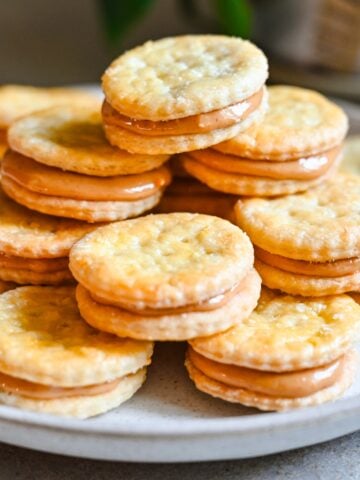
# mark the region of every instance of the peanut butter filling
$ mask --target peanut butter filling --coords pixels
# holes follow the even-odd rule
[[[115,306],[135,314],[143,316],[148,316],[155,317],[153,316],[176,315],[186,313],[201,312],[205,312],[218,309],[226,305],[232,298],[241,293],[241,292],[245,287],[245,282],[247,282],[247,276],[241,282],[225,292],[199,303],[173,308],[163,308],[155,309],[147,307],[145,308],[139,309],[124,300],[124,302],[115,301],[111,301],[102,298],[93,292],[89,292],[94,301],[107,305]]]
[[[6,153],[2,163],[2,175],[11,179],[21,186],[33,192],[45,195],[61,197],[81,200],[106,201],[131,201],[140,200],[151,196],[171,182],[171,175],[167,167],[163,166],[151,171],[139,174],[108,177],[99,177],[80,174],[61,170],[57,168],[46,166],[9,149]]]
[[[104,123],[126,129],[145,136],[156,136],[177,135],[205,133],[215,130],[229,127],[244,120],[254,111],[260,106],[264,92],[263,87],[262,89],[243,101],[215,111],[172,120],[162,121],[143,120],[133,119],[123,115],[117,111],[105,100],[103,105],[102,112]]]
[[[7,131],[4,129],[0,129],[0,161],[1,159],[1,158],[5,153],[8,147],[7,142]]]
[[[45,385],[31,382],[8,375],[0,372],[0,390],[10,394],[13,394],[38,400],[48,400],[71,397],[84,396],[94,396],[103,394],[111,391],[116,388],[121,379],[117,379],[113,381],[82,387],[73,387],[69,388],[55,387]]]
[[[267,264],[273,267],[293,273],[317,277],[338,277],[350,275],[360,270],[360,257],[356,257],[326,262],[310,262],[302,260],[297,260],[288,258],[265,251],[259,247],[255,247],[255,254],[258,259]]]
[[[0,144],[7,144],[7,130],[5,129],[1,129],[0,127]]]
[[[275,397],[293,398],[306,397],[335,384],[340,377],[346,361],[346,355],[326,365],[320,367],[291,372],[281,373],[266,372],[228,364],[223,364],[209,359],[198,353],[189,346],[188,357],[194,366],[208,377],[232,387],[245,389],[251,391]]]
[[[337,157],[342,147],[338,146],[324,152],[304,158],[297,158],[283,162],[278,162],[248,159],[222,153],[212,149],[208,149],[190,152],[189,155],[201,163],[214,169],[221,171],[240,174],[265,177],[277,179],[292,179],[303,180],[316,178],[326,173]]]
[[[0,268],[13,269],[23,269],[32,271],[37,272],[54,272],[63,270],[68,268],[68,257],[54,258],[35,259],[22,257],[13,256],[4,254],[0,254]]]

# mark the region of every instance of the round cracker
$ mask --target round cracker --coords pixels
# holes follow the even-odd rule
[[[55,218],[32,211],[14,202],[5,195],[0,188],[0,253],[28,258],[49,258],[64,257],[68,255],[70,249],[75,241],[79,240],[84,234],[94,229],[94,227],[79,221]]]
[[[37,400],[14,394],[5,393],[0,390],[0,400],[3,404],[41,413],[45,413],[68,417],[75,417],[80,419],[84,419],[104,413],[117,407],[133,396],[143,383],[146,377],[146,369],[144,368],[137,372],[123,377],[115,388],[105,393],[92,396],[84,396],[72,397],[48,400]]]
[[[193,348],[202,355],[218,362],[236,365],[260,370],[277,372],[298,370],[320,366],[329,363],[344,354],[360,335],[360,308],[353,299],[346,295],[341,295],[318,298],[300,298],[283,294],[263,288],[258,305],[251,315],[240,323],[227,331],[213,336],[193,339],[189,342]]]
[[[24,85],[2,85],[0,88],[0,129],[5,129],[11,125],[18,118],[36,111],[52,107],[58,105],[69,104],[75,106],[90,105],[96,102],[100,105],[100,100],[94,95],[83,90],[71,88],[61,88],[57,87],[49,88],[41,88]]]
[[[308,190],[310,188],[323,182],[330,176],[332,176],[335,170],[335,166],[330,167],[326,173],[310,180],[281,179],[239,174],[221,171],[210,167],[199,162],[189,155],[182,155],[183,166],[188,173],[215,190],[235,195],[250,196],[267,196],[269,197],[283,195],[287,195]]]
[[[75,245],[70,254],[70,269],[77,280],[89,290],[110,303],[117,300],[141,308],[148,307],[152,308],[173,307],[195,304],[218,295],[230,289],[240,282],[249,272],[253,264],[253,248],[246,234],[226,220],[201,214],[178,213],[152,215],[128,221],[115,223],[98,229],[85,237]]]
[[[22,287],[0,294],[0,370],[6,374],[32,382],[51,386],[72,387],[91,385],[111,381],[134,372],[150,363],[153,347],[152,343],[120,338],[94,330],[80,316],[75,299],[75,291],[73,287]]]
[[[81,285],[77,286],[76,296],[81,314],[86,321],[95,328],[121,336],[145,340],[169,341],[173,340],[180,341],[221,332],[240,322],[249,315],[255,307],[260,293],[261,281],[259,276],[254,269],[244,280],[244,287],[239,294],[232,298],[223,306],[215,310],[184,313],[180,314],[156,316],[141,316],[116,307],[100,304],[94,300],[89,292]]]
[[[20,204],[37,211],[45,214],[49,214],[58,217],[65,217],[80,220],[91,223],[100,222],[108,222],[125,219],[137,216],[157,205],[160,200],[162,194],[161,190],[144,199],[132,201],[103,201],[79,200],[61,197],[40,194],[23,187],[8,177],[4,175],[1,179],[1,184],[7,195]]]
[[[123,115],[133,118],[157,121],[180,118],[217,110],[244,100],[259,90],[265,82],[268,74],[266,57],[258,48],[249,42],[238,38],[216,35],[188,35],[161,39],[155,42],[150,41],[125,53],[113,62],[103,75],[102,84],[106,97],[110,104]]]
[[[327,150],[340,144],[345,137],[348,127],[348,120],[342,109],[322,95],[314,91],[292,86],[283,86],[279,85],[269,87],[269,108],[262,122],[230,140],[214,147],[222,152],[249,158],[279,161],[292,160],[300,156],[307,156]]]
[[[350,351],[346,356],[346,361],[342,372],[339,379],[333,385],[306,397],[292,398],[277,397],[267,395],[241,388],[232,387],[212,379],[204,374],[192,364],[190,360],[186,359],[185,364],[190,377],[194,382],[196,387],[200,390],[214,397],[222,399],[229,402],[236,403],[266,411],[280,411],[317,405],[334,400],[340,397],[353,383],[358,365],[358,357],[356,351]]]
[[[55,107],[32,114],[22,118],[12,124],[8,131],[8,143],[12,149],[41,163],[67,170],[89,175],[100,176],[109,176],[124,175],[140,173],[157,168],[168,159],[168,155],[133,155],[113,147],[108,143],[103,132],[100,109],[98,102],[94,101],[93,105],[80,106],[64,105]]]
[[[270,288],[277,289],[292,295],[310,296],[319,296],[340,294],[349,292],[360,289],[360,270],[351,274],[335,277],[327,277],[304,275],[286,271],[269,265],[256,258],[255,265],[262,278],[264,284]]]
[[[233,137],[253,124],[261,120],[267,107],[267,97],[265,94],[263,100],[260,106],[242,121],[229,127],[213,130],[207,133],[158,136],[145,136],[120,127],[108,124],[104,120],[104,128],[107,139],[111,144],[134,154],[146,154],[150,155],[173,154],[206,148]]]
[[[269,252],[293,259],[322,262],[360,256],[360,178],[356,176],[338,174],[333,179],[326,183],[304,193],[276,199],[252,199],[238,202],[235,207],[237,224],[247,232],[254,244]]]

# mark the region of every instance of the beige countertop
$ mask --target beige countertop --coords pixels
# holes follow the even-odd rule
[[[1,480],[118,480],[122,479],[133,480],[250,480],[353,480],[360,479],[360,431],[348,436],[315,446],[274,455],[246,460],[179,464],[139,464],[108,462],[72,458],[43,453],[0,444],[0,476]]]

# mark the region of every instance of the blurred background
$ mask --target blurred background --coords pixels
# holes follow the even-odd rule
[[[1,0],[0,5],[0,83],[22,83],[38,85],[54,85],[98,82],[101,74],[112,59],[126,49],[150,39],[154,39],[169,35],[200,32],[233,34],[249,38],[263,48],[271,61],[271,81],[293,83],[312,87],[345,98],[360,100],[360,0],[89,0],[62,0],[58,2],[43,0]]]

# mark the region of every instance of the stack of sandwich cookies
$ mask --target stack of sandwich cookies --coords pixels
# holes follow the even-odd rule
[[[5,191],[14,200],[34,210],[53,215],[84,220],[88,222],[113,221],[138,215],[152,208],[159,202],[162,192],[171,179],[168,168],[163,165],[169,156],[132,155],[109,145],[103,133],[98,101],[94,101],[92,105],[80,107],[60,106],[34,113],[15,122],[8,131],[8,139],[11,149],[6,153],[2,167],[2,184]]]
[[[77,299],[80,311],[84,319],[95,328],[121,336],[140,339],[159,340],[184,340],[225,330],[249,315],[256,305],[260,291],[260,279],[253,267],[253,247],[245,234],[229,222],[216,217],[198,214],[182,213],[154,215],[112,224],[98,229],[75,243],[70,256],[70,269],[80,284],[77,288]]]
[[[95,228],[87,223],[73,220],[62,219],[41,214],[27,209],[9,199],[0,189],[0,280],[5,283],[2,287],[2,291],[11,287],[7,282],[15,282],[21,284],[43,284],[52,285],[72,281],[73,278],[68,267],[68,255],[73,244],[85,234]]]
[[[65,88],[39,88],[30,86],[18,85],[5,85],[0,87],[0,158],[7,148],[7,130],[14,121],[20,117],[31,113],[35,111],[62,104],[81,105],[93,102],[95,97],[86,92],[77,89]]]
[[[145,380],[146,366],[150,364],[153,348],[152,342],[144,342],[128,339],[123,339],[96,331],[89,326],[81,319],[76,304],[73,287],[21,287],[0,295],[0,401],[8,405],[17,406],[28,410],[84,418],[100,414],[116,407],[132,396],[140,387]]]
[[[250,196],[275,196],[304,191],[317,184],[321,183],[332,175],[340,160],[341,144],[347,130],[347,118],[341,109],[321,95],[312,91],[295,87],[283,86],[273,86],[268,88],[269,94],[269,108],[263,120],[237,136],[210,149],[201,150],[182,155],[184,167],[192,175],[212,188],[229,193]]]
[[[191,377],[198,389],[215,397],[264,410],[285,410],[320,404],[340,397],[352,385],[358,362],[357,353],[351,347],[359,337],[360,329],[359,315],[360,307],[347,295],[305,299],[284,295],[263,288],[258,306],[250,316],[234,327],[225,332],[208,337],[191,340],[186,361],[186,366]]]
[[[291,294],[307,296],[317,296],[342,293],[360,290],[360,213],[359,209],[360,191],[360,177],[338,174],[336,178],[307,192],[276,199],[253,199],[237,202],[235,212],[237,224],[247,232],[255,246],[255,265],[265,285]]]
[[[122,55],[111,64],[103,76],[103,88],[106,99],[103,106],[103,119],[106,136],[112,144],[131,152],[152,154],[175,153],[205,148],[230,138],[247,128],[262,117],[267,105],[266,93],[264,85],[267,77],[267,61],[262,52],[250,42],[235,38],[212,35],[187,36],[168,38],[153,42],[149,42]]]

